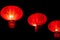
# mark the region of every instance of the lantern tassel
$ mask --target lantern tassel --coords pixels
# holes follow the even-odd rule
[[[60,37],[59,34],[60,36],[59,32],[55,32],[54,34],[54,38],[59,38]]]
[[[38,31],[38,27],[36,26],[35,28],[35,32],[37,32]]]
[[[8,22],[9,29],[10,28],[14,28],[15,26],[15,21],[11,20]]]

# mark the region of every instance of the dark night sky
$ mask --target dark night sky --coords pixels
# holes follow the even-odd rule
[[[7,33],[9,36],[11,33],[12,35],[18,35],[20,37],[22,36],[22,37],[26,37],[26,36],[31,38],[39,38],[41,40],[41,39],[43,40],[45,38],[47,40],[48,39],[48,40],[54,40],[52,39],[53,38],[53,33],[49,31],[47,26],[48,26],[48,24],[51,21],[55,19],[59,19],[59,15],[58,14],[53,14],[53,13],[48,12],[48,0],[46,0],[44,1],[44,0],[40,0],[39,2],[38,0],[30,0],[30,1],[28,0],[27,2],[26,0],[23,0],[22,1],[21,0],[19,1],[19,0],[17,1],[17,0],[14,0],[14,1],[7,1],[6,0],[4,1],[2,0],[2,1],[0,1],[0,11],[2,8],[8,5],[15,5],[23,9],[22,10],[23,10],[24,14],[21,20],[16,21],[16,26],[15,26],[15,29],[10,29],[8,28],[8,22],[6,20],[2,19],[2,17],[0,17],[0,31],[1,33]],[[29,15],[31,15],[32,13],[34,13],[34,12],[40,12],[43,13],[47,15],[47,18],[48,18],[47,22],[39,29],[39,31],[36,33],[34,32],[34,28],[28,24],[27,19]],[[42,39],[42,38],[44,38]],[[52,10],[52,9],[51,10]],[[31,37],[30,36],[31,36]]]

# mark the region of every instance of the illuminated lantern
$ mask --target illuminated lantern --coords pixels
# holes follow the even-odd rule
[[[23,14],[23,13],[22,9],[16,6],[8,6],[4,7],[1,11],[1,14],[2,18],[8,21],[9,28],[14,28],[15,24],[15,20],[16,21],[22,18]]]
[[[33,14],[28,17],[28,22],[30,25],[35,27],[35,32],[37,32],[39,27],[40,26],[41,26],[46,23],[47,19],[46,15],[42,13],[35,13]]]
[[[52,32],[54,32],[54,38],[58,38],[59,37],[60,27],[60,20],[55,20],[51,22],[48,24],[48,29]]]

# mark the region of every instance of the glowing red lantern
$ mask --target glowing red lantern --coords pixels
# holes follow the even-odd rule
[[[14,28],[15,24],[15,20],[16,21],[22,18],[23,14],[23,13],[22,9],[16,6],[8,6],[4,7],[1,11],[1,14],[2,18],[10,22],[8,22],[10,28]]]
[[[48,24],[48,29],[56,34],[53,35],[55,36],[53,37],[57,38],[59,37],[60,27],[60,20],[55,20],[51,22]]]
[[[39,27],[40,26],[46,23],[47,19],[46,15],[42,13],[35,13],[31,15],[28,17],[28,22],[30,25],[35,27],[35,32],[37,32]]]

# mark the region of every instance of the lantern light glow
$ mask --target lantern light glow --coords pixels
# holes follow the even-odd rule
[[[48,24],[48,29],[52,32],[54,32],[54,37],[56,38],[60,37],[59,34],[60,36],[59,32],[60,34],[60,20],[55,20],[51,22]]]
[[[23,14],[23,13],[22,9],[16,6],[8,6],[4,7],[1,11],[1,14],[2,18],[10,22],[8,22],[10,28],[14,28],[15,21],[16,21],[22,18]]]
[[[35,13],[33,14],[28,17],[28,21],[29,25],[30,25],[35,27],[35,31],[36,33],[39,27],[40,26],[46,23],[47,19],[46,15],[42,13]]]

